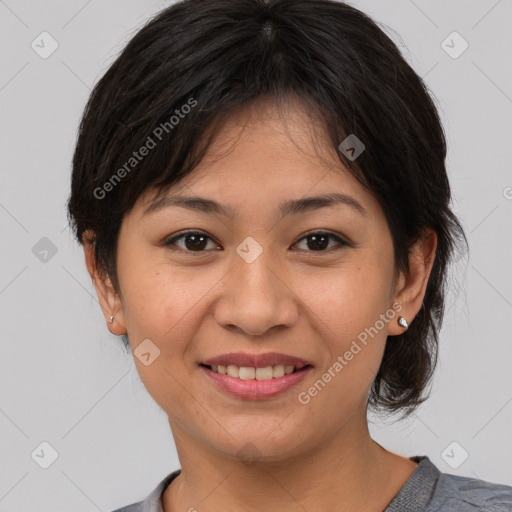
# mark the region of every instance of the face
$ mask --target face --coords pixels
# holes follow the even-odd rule
[[[211,453],[233,456],[250,447],[260,457],[271,461],[301,454],[338,435],[344,427],[344,436],[357,435],[366,420],[366,397],[382,360],[387,336],[404,332],[397,322],[398,314],[391,306],[398,301],[403,305],[400,314],[411,320],[421,305],[428,269],[394,279],[394,261],[391,235],[379,203],[344,169],[334,154],[317,149],[330,147],[320,125],[310,119],[299,104],[292,104],[286,126],[273,106],[259,103],[238,112],[220,132],[203,161],[186,179],[170,189],[166,197],[190,196],[216,202],[221,208],[206,208],[205,203],[184,205],[160,203],[159,207],[145,213],[155,194],[152,190],[142,195],[122,224],[118,244],[119,296],[97,286],[107,318],[115,312],[114,333],[128,333],[137,369],[147,391],[167,414],[176,441],[195,443]],[[225,391],[200,363],[215,357],[236,352],[252,355],[278,353],[299,358],[310,365],[284,390],[261,394],[264,386]],[[325,194],[338,194],[342,202],[304,202],[301,207],[282,208],[287,203]],[[312,390],[319,379],[325,383]],[[138,359],[138,346],[145,355]],[[361,334],[373,327],[372,335]]]

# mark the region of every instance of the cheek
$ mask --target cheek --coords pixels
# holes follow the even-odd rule
[[[303,296],[308,298],[303,302],[309,309],[308,314],[317,332],[318,340],[325,345],[319,352],[326,354],[317,373],[317,380],[308,388],[303,386],[300,390],[299,403],[309,406],[311,415],[325,415],[325,411],[330,411],[329,418],[321,428],[327,430],[334,425],[339,425],[355,411],[357,407],[362,406],[382,361],[387,335],[387,325],[381,320],[381,314],[386,312],[388,295],[387,280],[383,280],[378,267],[373,269],[361,264],[350,269],[346,268],[332,274],[329,282],[322,283],[312,280],[307,287],[303,289]]]
[[[186,390],[191,367],[183,362],[190,359],[185,352],[190,349],[189,340],[193,339],[200,323],[201,299],[212,289],[218,279],[203,277],[196,275],[192,280],[190,271],[186,274],[165,262],[152,261],[150,256],[139,257],[134,254],[125,259],[119,273],[122,280],[125,302],[123,306],[129,339],[138,373],[142,382],[153,399],[166,411],[173,410],[177,404],[185,405],[191,396]],[[147,365],[137,357],[137,347],[150,339],[149,351],[159,355]]]
[[[381,363],[387,337],[387,328],[390,321],[384,315],[389,308],[389,288],[393,279],[389,267],[391,263],[383,264],[383,258],[375,252],[368,252],[357,257],[357,263],[340,268],[330,273],[328,279],[307,279],[301,293],[310,316],[312,311],[315,324],[319,330],[318,337],[325,345],[325,353],[330,355],[322,364],[322,372],[329,372],[324,377],[333,388],[339,389],[342,394],[347,393],[348,400],[356,399],[370,387]]]
[[[178,356],[183,357],[187,342],[198,328],[205,301],[223,275],[217,270],[208,270],[199,266],[192,269],[181,269],[165,260],[165,255],[145,254],[132,253],[119,259],[119,274],[123,287],[125,319],[130,341],[135,346],[147,337],[156,344],[162,352],[172,357],[168,363],[176,366],[174,362],[178,360]]]
[[[391,284],[390,272],[372,258],[358,258],[357,264],[351,264],[332,270],[328,273],[312,275],[310,272],[305,280],[302,276],[295,289],[301,289],[300,295],[307,312],[308,307],[322,322],[326,336],[342,341],[355,336],[362,330],[374,324],[389,305],[389,288]]]

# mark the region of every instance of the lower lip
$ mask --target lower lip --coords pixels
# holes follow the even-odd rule
[[[285,375],[281,377],[265,380],[245,380],[218,373],[206,367],[200,365],[200,369],[223,391],[238,398],[249,400],[257,400],[275,397],[295,386],[300,382],[313,367],[308,365],[302,369],[290,374]]]

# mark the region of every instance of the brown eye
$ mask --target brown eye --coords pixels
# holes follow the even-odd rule
[[[213,239],[204,233],[196,231],[188,231],[177,235],[165,242],[164,245],[172,250],[180,250],[191,253],[201,253],[208,251],[208,241],[214,242]],[[335,247],[352,246],[350,244],[338,236],[328,232],[314,232],[303,237],[299,242],[306,240],[305,252],[328,252]],[[210,249],[215,248],[219,249],[221,248],[213,243]],[[333,246],[329,243],[333,241],[338,242]]]
[[[325,232],[314,232],[316,233],[311,233],[302,238],[301,240],[307,240],[306,247],[308,248],[305,250],[312,252],[326,252],[329,247],[329,240],[335,240],[339,245],[344,246],[348,246],[349,244],[339,237],[331,233]]]
[[[174,250],[173,246],[177,246],[178,248],[188,252],[203,252],[206,248],[208,240],[214,241],[208,236],[203,233],[195,231],[189,231],[181,234],[167,241],[164,245]],[[182,245],[177,244],[178,241],[183,241]]]

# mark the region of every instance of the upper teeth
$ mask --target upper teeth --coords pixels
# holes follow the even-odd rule
[[[269,366],[261,368],[249,367],[239,367],[235,365],[229,365],[225,366],[221,365],[212,365],[212,370],[218,373],[245,380],[249,380],[253,379],[260,380],[269,380],[273,378],[281,377],[286,374],[291,374],[294,370],[294,365],[281,365]]]

